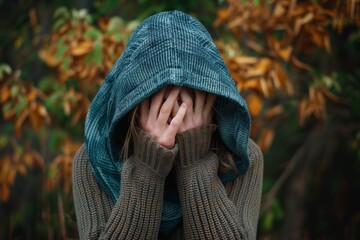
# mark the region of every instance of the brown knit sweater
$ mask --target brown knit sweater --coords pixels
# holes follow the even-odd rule
[[[169,150],[156,143],[151,137],[143,132],[140,135],[139,143],[135,144],[134,155],[125,162],[121,174],[121,192],[119,200],[115,203],[101,190],[92,173],[92,169],[87,157],[84,144],[78,151],[73,161],[73,192],[80,239],[160,239],[159,235],[165,180],[172,168],[176,171],[176,184],[178,189],[183,217],[183,221],[170,236],[166,236],[166,239],[256,239],[256,235],[261,196],[263,168],[263,159],[261,151],[253,141],[249,139],[250,166],[247,173],[224,186],[218,177],[218,158],[213,152],[209,151],[210,142],[215,125],[208,125],[189,130],[178,135],[175,147]]]

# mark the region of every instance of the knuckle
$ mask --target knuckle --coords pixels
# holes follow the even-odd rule
[[[163,105],[163,106],[160,111],[161,114],[170,114],[170,113],[172,109],[168,106],[167,105]]]

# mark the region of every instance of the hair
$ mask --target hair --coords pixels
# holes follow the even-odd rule
[[[231,153],[222,141],[218,130],[216,130],[213,136],[210,148],[215,153],[216,153],[219,159],[219,173],[227,173],[232,172],[237,176],[237,169],[234,160],[233,156]],[[140,126],[139,117],[137,113],[138,105],[124,117],[124,119],[128,128],[126,132],[126,136],[123,141],[123,146],[121,152],[121,156],[126,160],[132,153],[134,146],[135,140],[139,137],[138,130]]]

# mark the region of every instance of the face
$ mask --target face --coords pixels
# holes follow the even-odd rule
[[[216,99],[216,95],[185,87],[171,86],[167,86],[149,98],[144,100],[140,105],[139,111],[141,127],[153,137],[158,142],[168,148],[174,145],[176,133],[180,133],[199,126],[211,123],[213,111],[212,108]]]

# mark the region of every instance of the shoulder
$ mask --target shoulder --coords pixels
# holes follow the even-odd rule
[[[262,170],[263,164],[263,154],[261,150],[257,144],[251,139],[249,137],[248,146],[248,151],[250,163],[250,168],[255,166],[260,167],[261,167]]]
[[[87,156],[85,143],[84,145],[83,143],[80,148],[79,148],[74,156],[72,169],[72,173],[73,183],[78,183],[85,179],[85,178],[89,180],[90,179],[92,180],[93,177],[92,170],[90,163]]]

